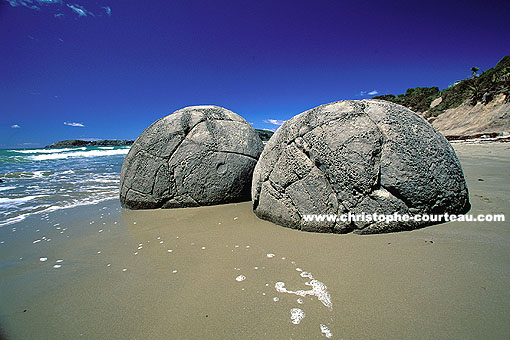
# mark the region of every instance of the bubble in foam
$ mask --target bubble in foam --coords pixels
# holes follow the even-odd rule
[[[245,280],[247,278],[243,275],[240,275],[236,277],[236,281],[240,282]]]
[[[303,300],[300,298],[298,298],[297,301],[298,304],[303,304]]]
[[[279,298],[278,297],[274,297],[273,300],[274,302],[278,302],[279,300]]]
[[[304,278],[308,278],[313,279],[313,277],[311,273],[304,271],[300,273],[300,276]]]
[[[301,309],[297,308],[292,308],[290,312],[291,312],[291,322],[296,325],[300,323],[303,318],[305,317],[305,314]]]
[[[329,328],[325,325],[324,324],[320,324],[321,333],[327,338],[332,338],[333,335]]]

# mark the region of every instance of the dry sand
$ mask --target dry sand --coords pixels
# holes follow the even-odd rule
[[[316,234],[286,229],[258,219],[252,212],[250,202],[211,207],[148,211],[121,211],[116,202],[59,212],[0,229],[0,293],[0,323],[8,339],[319,339],[325,337],[320,325],[328,327],[334,339],[507,339],[510,335],[510,223],[447,223],[409,232],[369,236]],[[510,145],[501,143],[477,145],[459,143],[454,145],[462,164],[470,191],[472,213],[503,213],[510,218]],[[326,284],[333,308],[327,308],[327,294],[300,296],[276,291],[275,284],[283,281],[287,290],[312,290],[304,283],[311,281],[300,270],[310,272],[316,280]],[[298,325],[291,322],[292,308],[301,308],[305,316]],[[43,236],[52,240],[32,243]],[[59,258],[62,268],[53,269]],[[40,262],[40,257],[47,257],[48,261]]]

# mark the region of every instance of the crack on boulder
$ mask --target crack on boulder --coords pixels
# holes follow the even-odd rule
[[[324,181],[312,176],[310,180],[317,181],[321,187],[327,183],[329,190],[325,187],[316,193],[324,201],[327,191],[336,195],[336,202],[330,197],[327,203],[318,205],[324,210],[330,208],[330,203],[338,207],[338,214],[366,210],[374,210],[384,214],[391,210],[413,214],[433,211],[457,213],[461,210],[467,212],[469,204],[461,167],[453,149],[434,129],[430,130],[426,122],[411,111],[377,101],[349,101],[350,105],[328,106],[336,103],[326,104],[307,111],[285,125],[266,147],[259,161],[256,183],[253,187],[254,199],[254,210],[266,211],[268,219],[279,224],[293,223],[294,217],[282,222],[282,215],[275,219],[271,217],[271,207],[261,200],[260,191],[266,181],[274,191],[284,195],[286,190],[290,195],[285,201],[299,214],[299,209],[317,209],[316,202],[301,201],[317,191],[308,188],[303,180],[313,172],[323,177]],[[375,221],[368,224],[335,224],[338,228],[332,228],[331,232],[352,232],[364,234],[417,229],[435,223],[391,223],[387,225]],[[294,164],[294,157],[280,161],[281,157],[288,157],[287,152],[298,153],[292,149],[285,151],[290,146],[299,150],[311,163],[302,168]],[[319,226],[304,226],[303,230],[325,231]],[[334,134],[337,124],[341,126],[340,133],[345,133],[335,140]],[[287,187],[298,184],[289,191]],[[299,138],[307,139],[303,143]],[[330,124],[336,120],[340,123]],[[328,147],[330,139],[332,144]]]
[[[125,200],[129,194],[134,197],[141,196],[130,203],[124,202],[124,206],[135,209],[140,208],[147,204],[156,205],[151,201],[156,201],[159,208],[177,196],[177,190],[183,185],[176,185],[176,177],[185,182],[193,172],[191,169],[179,171],[179,176],[176,176],[177,169],[186,165],[172,164],[172,160],[183,158],[184,163],[188,157],[184,154],[176,158],[177,153],[182,153],[184,143],[195,142],[190,140],[190,135],[199,126],[205,122],[208,135],[208,144],[198,143],[205,154],[219,152],[227,154],[236,154],[247,159],[238,158],[235,170],[243,172],[245,178],[248,173],[245,167],[254,165],[259,158],[251,155],[260,154],[263,145],[251,136],[254,132],[249,123],[236,114],[223,108],[215,106],[202,107],[198,106],[181,109],[156,121],[137,138],[132,149],[133,153],[126,156],[124,169],[126,169],[121,177],[121,201]],[[237,146],[240,138],[250,138],[242,150],[250,152],[250,155],[240,152],[225,150],[213,150],[219,147],[218,136],[227,138],[227,145]],[[136,176],[136,170],[130,164],[145,164],[143,169],[150,171],[149,180]],[[128,188],[126,184],[138,181],[144,181],[147,193],[135,191],[131,192],[132,188]],[[187,197],[182,196],[183,204],[187,202],[193,205],[200,205],[188,190],[179,190]],[[238,200],[238,192],[234,190],[224,195],[224,200]],[[231,122],[236,124],[223,124],[217,127],[212,124],[219,121]],[[228,134],[229,128],[242,129],[234,134]],[[221,199],[221,195],[215,194],[210,200]],[[144,158],[152,157],[151,163],[147,163]],[[201,163],[187,163],[187,166],[194,166]],[[217,204],[222,202],[212,202],[211,204]],[[167,154],[162,158],[161,153]],[[195,158],[199,157],[199,154],[195,154]],[[145,197],[148,202],[143,203]],[[166,176],[170,177],[167,182]],[[175,191],[174,195],[170,194]]]

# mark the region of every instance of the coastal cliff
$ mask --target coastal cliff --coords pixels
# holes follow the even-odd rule
[[[373,99],[381,99],[405,106],[421,115],[438,130],[449,139],[464,139],[478,137],[482,135],[494,136],[509,135],[510,129],[510,56],[504,56],[495,67],[485,71],[478,76],[475,70],[471,78],[455,82],[452,86],[440,91],[438,87],[423,87],[409,88],[405,94],[394,95],[390,94],[373,97]]]

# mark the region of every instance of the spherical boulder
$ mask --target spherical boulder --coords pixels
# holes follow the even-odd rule
[[[375,221],[365,215],[388,215],[396,213],[413,217],[419,214],[459,214],[467,212],[470,207],[467,189],[461,166],[452,147],[446,139],[421,117],[403,106],[380,100],[352,101],[348,100],[323,105],[295,116],[280,127],[266,145],[254,170],[252,185],[253,210],[257,216],[283,226],[307,231],[341,233],[353,232],[363,234],[409,230],[425,226],[439,221]],[[321,220],[314,217],[310,222],[310,215],[332,215]]]
[[[253,170],[264,145],[254,130],[243,118],[229,110],[216,106],[193,106],[181,109],[155,122],[142,133],[133,144],[123,163],[120,182],[120,200],[123,207],[131,209],[169,208],[211,205],[246,200],[250,200],[250,189]]]

